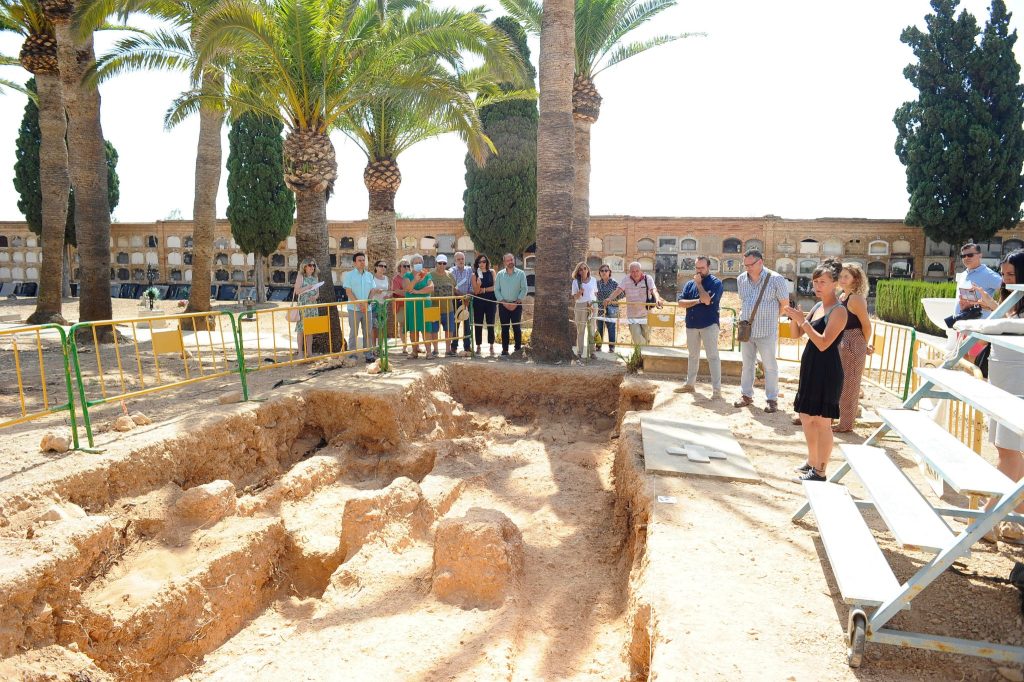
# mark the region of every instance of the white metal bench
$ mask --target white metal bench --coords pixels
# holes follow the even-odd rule
[[[965,373],[949,369],[963,357],[971,343],[967,343],[940,368],[916,369],[923,382],[899,410],[880,410],[883,423],[863,445],[841,445],[846,461],[823,483],[803,483],[808,500],[793,516],[796,521],[812,510],[844,601],[852,606],[847,623],[848,661],[852,667],[860,666],[866,641],[978,656],[1005,662],[1024,663],[1024,647],[982,641],[895,630],[884,626],[958,559],[967,555],[975,542],[1006,518],[1024,519],[1012,512],[1024,499],[1024,481],[1013,482],[929,418],[913,409],[923,397],[959,400],[978,409],[1018,433],[1024,433],[1024,400]],[[932,505],[881,447],[873,447],[890,430],[904,441],[956,492],[999,499],[989,511]],[[936,552],[906,583],[899,584],[858,508],[875,508],[901,547]],[[838,481],[852,470],[860,478],[871,500],[855,501]],[[1024,352],[1024,337],[971,334],[975,338]],[[1010,293],[992,315],[999,318],[1024,297],[1024,285],[1009,285]],[[968,517],[973,521],[957,534],[941,518],[952,515]],[[869,616],[864,609],[875,608]]]

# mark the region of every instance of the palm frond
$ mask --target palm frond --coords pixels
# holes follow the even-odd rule
[[[542,6],[535,0],[500,0],[500,3],[505,12],[518,22],[526,32],[539,35],[541,31],[542,21]]]
[[[187,37],[177,32],[160,29],[153,32],[141,32],[117,41],[112,48],[97,61],[86,77],[94,82],[101,82],[126,72],[153,69],[192,72],[197,61],[190,42]]]
[[[601,67],[591,72],[591,78],[614,65],[648,50],[655,47],[676,41],[676,40],[695,36],[706,37],[706,33],[687,33],[676,35],[662,35],[620,46],[615,49]]]

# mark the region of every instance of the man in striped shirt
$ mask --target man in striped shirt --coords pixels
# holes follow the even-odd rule
[[[753,405],[753,387],[757,358],[759,354],[764,369],[766,400],[765,412],[774,414],[778,409],[778,366],[776,356],[780,308],[788,304],[789,288],[787,280],[781,275],[764,267],[763,254],[754,248],[744,253],[745,272],[737,277],[738,292],[742,302],[741,320],[751,321],[751,339],[741,343],[742,362],[741,383],[741,396],[733,405],[738,408]],[[753,310],[763,285],[765,290],[755,315]]]

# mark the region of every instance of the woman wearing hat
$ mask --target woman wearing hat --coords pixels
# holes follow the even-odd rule
[[[318,268],[314,259],[308,258],[302,262],[300,273],[296,276],[293,291],[293,298],[300,307],[315,303],[319,294]],[[294,325],[299,347],[302,353],[302,357],[312,356],[312,335],[307,336],[303,334],[303,320],[308,317],[316,317],[319,313],[318,308],[299,308],[299,318]]]

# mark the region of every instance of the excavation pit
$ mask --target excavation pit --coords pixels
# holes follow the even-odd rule
[[[128,436],[106,454],[35,472],[29,485],[0,487],[0,542],[7,561],[0,571],[0,673],[24,669],[126,680],[338,679],[469,679],[626,679],[646,676],[648,614],[633,592],[644,550],[649,499],[637,450],[638,427],[622,428],[621,420],[630,410],[650,408],[655,388],[624,375],[620,366],[557,369],[467,362],[387,377],[321,377],[273,392],[264,403],[221,407],[192,421]],[[469,547],[470,564],[489,585],[473,586],[473,570],[456,575],[488,596],[481,600],[440,598],[434,585],[438,529],[480,514],[502,526],[497,534],[519,549],[506,555],[509,573],[502,577],[476,565],[480,547]]]

